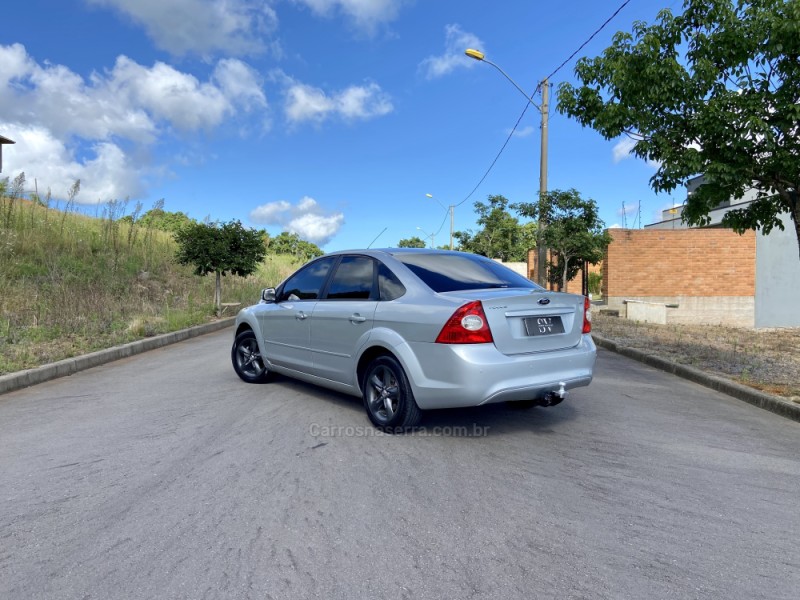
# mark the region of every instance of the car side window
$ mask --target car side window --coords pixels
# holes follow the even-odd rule
[[[326,257],[315,261],[302,268],[285,282],[276,300],[278,302],[303,300],[318,299],[328,274],[335,259],[334,257]]]
[[[397,299],[405,294],[406,289],[393,272],[385,265],[381,263],[378,269],[378,283],[380,296],[380,300],[385,301],[389,301]]]
[[[360,256],[344,256],[334,272],[325,297],[330,300],[361,300],[376,299],[376,295],[373,290],[374,286],[374,262],[371,258]]]

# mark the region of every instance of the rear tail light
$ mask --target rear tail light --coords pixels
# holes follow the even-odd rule
[[[436,339],[436,343],[449,344],[466,344],[493,343],[493,338],[487,323],[485,314],[480,301],[475,301],[464,305],[457,309],[444,326]]]
[[[591,321],[592,317],[591,312],[591,304],[589,299],[585,296],[584,305],[584,316],[582,333],[585,334],[591,333],[592,327]]]

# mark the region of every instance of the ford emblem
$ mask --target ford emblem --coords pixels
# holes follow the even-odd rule
[[[550,303],[550,299],[548,298],[541,298],[538,300],[538,304],[542,305],[546,305]]]

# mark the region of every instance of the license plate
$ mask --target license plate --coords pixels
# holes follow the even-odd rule
[[[564,333],[563,323],[560,316],[543,316],[539,317],[532,317],[523,319],[527,335],[532,336],[540,336]]]

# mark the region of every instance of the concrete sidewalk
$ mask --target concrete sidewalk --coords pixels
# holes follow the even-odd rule
[[[595,333],[591,333],[597,346],[610,350],[648,365],[665,371],[749,403],[800,423],[800,405],[776,396],[765,393],[725,378],[709,374],[698,369],[673,362],[647,353],[640,350],[620,345]]]
[[[130,343],[63,360],[31,369],[0,376],[0,394],[20,389],[61,377],[68,376],[83,370],[189,339],[195,337],[220,330],[233,325],[236,317],[232,317],[178,331],[147,338]]]

